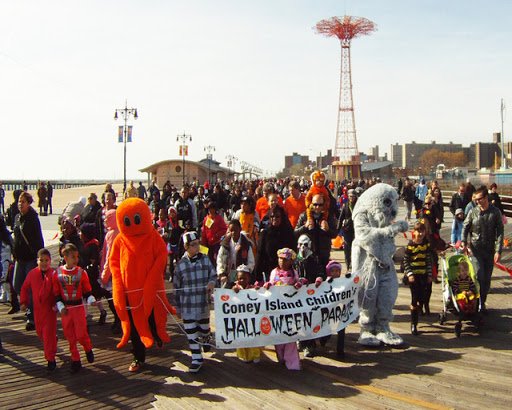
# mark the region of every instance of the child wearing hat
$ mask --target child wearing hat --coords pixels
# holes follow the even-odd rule
[[[257,286],[250,286],[251,278],[251,270],[246,264],[242,264],[237,267],[237,280],[232,288],[237,294],[240,290],[254,288]],[[246,363],[260,363],[261,349],[260,347],[252,347],[250,348],[236,348],[237,357]]]
[[[332,280],[341,277],[342,266],[340,262],[334,260],[330,260],[326,266],[326,279],[328,282],[332,282]],[[343,359],[345,355],[344,351],[345,339],[345,328],[337,332],[337,346],[336,351],[338,358]],[[323,346],[325,346],[331,335],[319,338],[320,344]],[[315,282],[315,286],[318,287],[322,282],[322,278],[318,277]],[[312,357],[314,354],[314,349],[312,355],[306,355],[306,349],[304,349],[304,353],[306,357]],[[315,341],[311,340],[312,344],[313,350],[315,347]],[[352,275],[348,273],[344,276],[349,277]],[[309,345],[310,350],[312,345]]]
[[[460,253],[459,247],[462,240],[462,233],[464,220],[465,216],[462,208],[458,208],[455,212],[455,216],[453,220],[451,234],[451,244],[457,248],[457,254]]]
[[[185,249],[185,253],[176,266],[173,278],[173,283],[175,291],[177,316],[182,318],[192,356],[192,361],[188,372],[197,373],[203,365],[203,359],[199,338],[203,343],[203,350],[206,352],[210,350],[210,324],[209,297],[214,288],[217,278],[216,270],[208,257],[199,252],[200,239],[198,233],[193,231],[183,233],[183,241]]]
[[[274,268],[270,275],[270,280],[263,286],[267,289],[272,285],[279,286],[290,285],[296,288],[300,288],[304,282],[299,279],[298,273],[294,270],[293,265],[296,258],[296,254],[291,248],[282,248],[277,251],[278,261],[278,267]],[[287,369],[292,370],[301,370],[301,364],[296,342],[291,342],[278,345],[275,346],[278,361],[286,365]]]

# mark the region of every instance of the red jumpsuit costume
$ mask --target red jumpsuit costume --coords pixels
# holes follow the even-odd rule
[[[167,249],[164,241],[152,225],[152,218],[148,205],[142,200],[138,198],[127,198],[117,207],[116,218],[120,232],[114,240],[109,256],[109,264],[112,275],[114,305],[121,321],[123,337],[116,347],[120,348],[126,345],[131,335],[131,324],[127,309],[129,308],[132,319],[141,341],[146,348],[152,347],[154,340],[149,324],[149,317],[153,311],[156,327],[156,333],[162,342],[169,342],[170,338],[166,330],[167,312],[175,313],[175,309],[169,304],[165,292],[163,273],[166,266],[167,260]]]
[[[20,299],[20,303],[24,305],[28,305],[30,300],[29,293],[32,292],[32,297],[35,326],[38,337],[42,340],[44,349],[45,359],[50,362],[55,361],[57,346],[57,315],[54,309],[55,305],[55,299],[52,288],[52,278],[55,273],[54,269],[50,269],[43,273],[38,267],[33,269],[28,273],[21,289]]]
[[[87,329],[86,312],[83,303],[83,298],[87,298],[91,295],[92,289],[86,271],[77,266],[70,270],[66,270],[65,266],[59,266],[53,277],[53,291],[57,302],[62,301],[67,309],[67,314],[62,315],[61,319],[64,335],[68,341],[71,354],[71,359],[75,362],[80,361],[80,354],[77,347],[77,341],[83,346],[85,352],[92,350],[92,344]]]

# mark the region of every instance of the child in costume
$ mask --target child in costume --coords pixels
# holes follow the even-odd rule
[[[305,279],[309,283],[321,283],[323,274],[317,257],[312,249],[312,241],[306,234],[302,234],[298,239],[297,244],[298,250],[296,264],[298,274],[301,279]],[[302,340],[299,342],[299,346],[302,350],[304,354],[304,357],[314,357],[316,348],[316,344],[315,339],[310,339],[308,340]]]
[[[312,242],[310,236],[303,234],[299,236],[297,243],[298,250],[296,263],[299,277],[306,279],[310,283],[315,283],[315,282],[319,276],[323,276],[322,272],[323,270],[320,266],[317,255],[315,253],[312,248]]]
[[[428,287],[432,282],[432,258],[430,245],[426,235],[426,228],[424,224],[418,221],[414,224],[413,238],[408,244],[405,251],[404,262],[404,270],[406,274],[411,293],[411,303],[410,307],[411,315],[411,333],[418,336],[418,315],[423,305],[429,311],[428,305],[429,301],[429,292],[432,289]]]
[[[209,297],[215,286],[217,279],[217,273],[209,258],[199,252],[200,239],[198,234],[194,231],[183,233],[183,241],[185,248],[185,253],[176,266],[173,281],[175,291],[177,315],[182,318],[192,356],[192,361],[188,371],[195,374],[202,368],[203,360],[199,341],[201,337],[204,352],[209,351],[210,329]]]
[[[56,362],[55,358],[57,349],[57,317],[55,309],[55,298],[53,293],[52,284],[53,277],[55,270],[51,268],[51,254],[47,249],[43,248],[37,252],[37,261],[38,267],[34,268],[28,273],[21,289],[20,297],[21,309],[25,310],[30,301],[29,296],[29,291],[32,295],[33,309],[34,313],[35,327],[38,336],[43,343],[45,358],[47,361],[47,371],[53,371],[56,367]]]
[[[58,267],[56,272],[53,276],[52,285],[58,311],[61,313],[61,317],[64,334],[69,344],[71,355],[71,369],[72,373],[78,372],[82,367],[80,358],[80,354],[77,347],[77,341],[83,346],[88,362],[93,364],[94,358],[93,347],[88,333],[85,308],[83,304],[83,298],[90,305],[97,302],[93,295],[87,272],[78,266],[79,255],[78,250],[73,244],[69,243],[62,250],[62,255],[64,259],[64,265]]]
[[[270,280],[264,286],[267,290],[271,285],[278,286],[282,286],[289,285],[293,286],[297,289],[301,287],[305,280],[300,280],[298,274],[293,268],[293,264],[296,258],[296,254],[292,249],[286,248],[282,248],[277,251],[278,259],[278,267],[274,268],[270,275]],[[275,345],[276,352],[279,363],[284,363],[289,370],[301,370],[301,365],[296,342],[291,342],[278,345]]]
[[[331,259],[326,266],[326,279],[328,282],[332,282],[332,280],[341,277],[342,265],[338,262]],[[345,355],[344,349],[345,341],[345,328],[337,332],[337,347],[336,352],[338,357],[342,359]],[[324,347],[331,336],[329,335],[319,339],[321,345]],[[315,286],[318,287],[322,282],[322,278],[318,277],[315,282]],[[350,273],[345,276],[350,277]]]
[[[475,284],[469,275],[469,264],[465,261],[460,261],[459,263],[457,275],[456,279],[452,283],[452,288],[456,298],[458,307],[459,307],[461,312],[466,313],[474,313],[476,310],[476,303],[477,299],[476,294],[477,293]]]
[[[307,194],[305,199],[307,218],[309,225],[313,226],[313,218],[311,214],[312,210],[312,200],[315,195],[321,195],[324,199],[322,210],[322,220],[327,222],[328,218],[329,211],[330,205],[330,196],[328,191],[325,185],[326,175],[321,171],[316,171],[311,174],[311,179],[312,185]]]
[[[243,264],[237,267],[237,279],[232,289],[237,293],[243,289],[249,289],[255,287],[250,285],[251,275],[251,269],[246,265]],[[257,347],[252,347],[248,348],[236,348],[237,357],[246,363],[259,363],[261,354],[261,348]]]

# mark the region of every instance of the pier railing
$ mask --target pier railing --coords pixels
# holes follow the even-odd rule
[[[512,217],[512,196],[508,195],[500,195],[500,197],[504,210],[505,215],[508,217]],[[443,199],[443,204],[445,208],[445,212],[450,212],[448,207],[451,201],[451,199],[454,193],[454,191],[442,191]]]
[[[107,183],[117,184],[124,182],[121,180],[54,180],[50,180],[51,183],[54,189],[61,189],[70,188],[93,185],[103,185]],[[18,189],[22,189],[25,185],[27,190],[37,190],[39,185],[40,181],[14,180],[2,180],[4,191],[13,191]]]

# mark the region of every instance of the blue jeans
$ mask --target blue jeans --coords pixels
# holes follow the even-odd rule
[[[37,266],[37,262],[35,260],[31,261],[16,261],[15,264],[13,278],[13,287],[17,294],[16,296],[12,295],[12,306],[19,305],[17,298],[21,291],[22,286],[29,272]],[[29,303],[27,307],[27,311],[26,315],[28,320],[32,323],[34,322],[33,315],[32,299],[32,295],[30,295]],[[16,299],[16,301],[13,300]]]
[[[482,305],[483,306],[485,305],[488,293],[489,293],[491,282],[491,278],[494,265],[494,252],[480,252],[474,251],[474,255],[477,260],[479,267],[478,266],[477,276],[480,287],[480,294]]]

